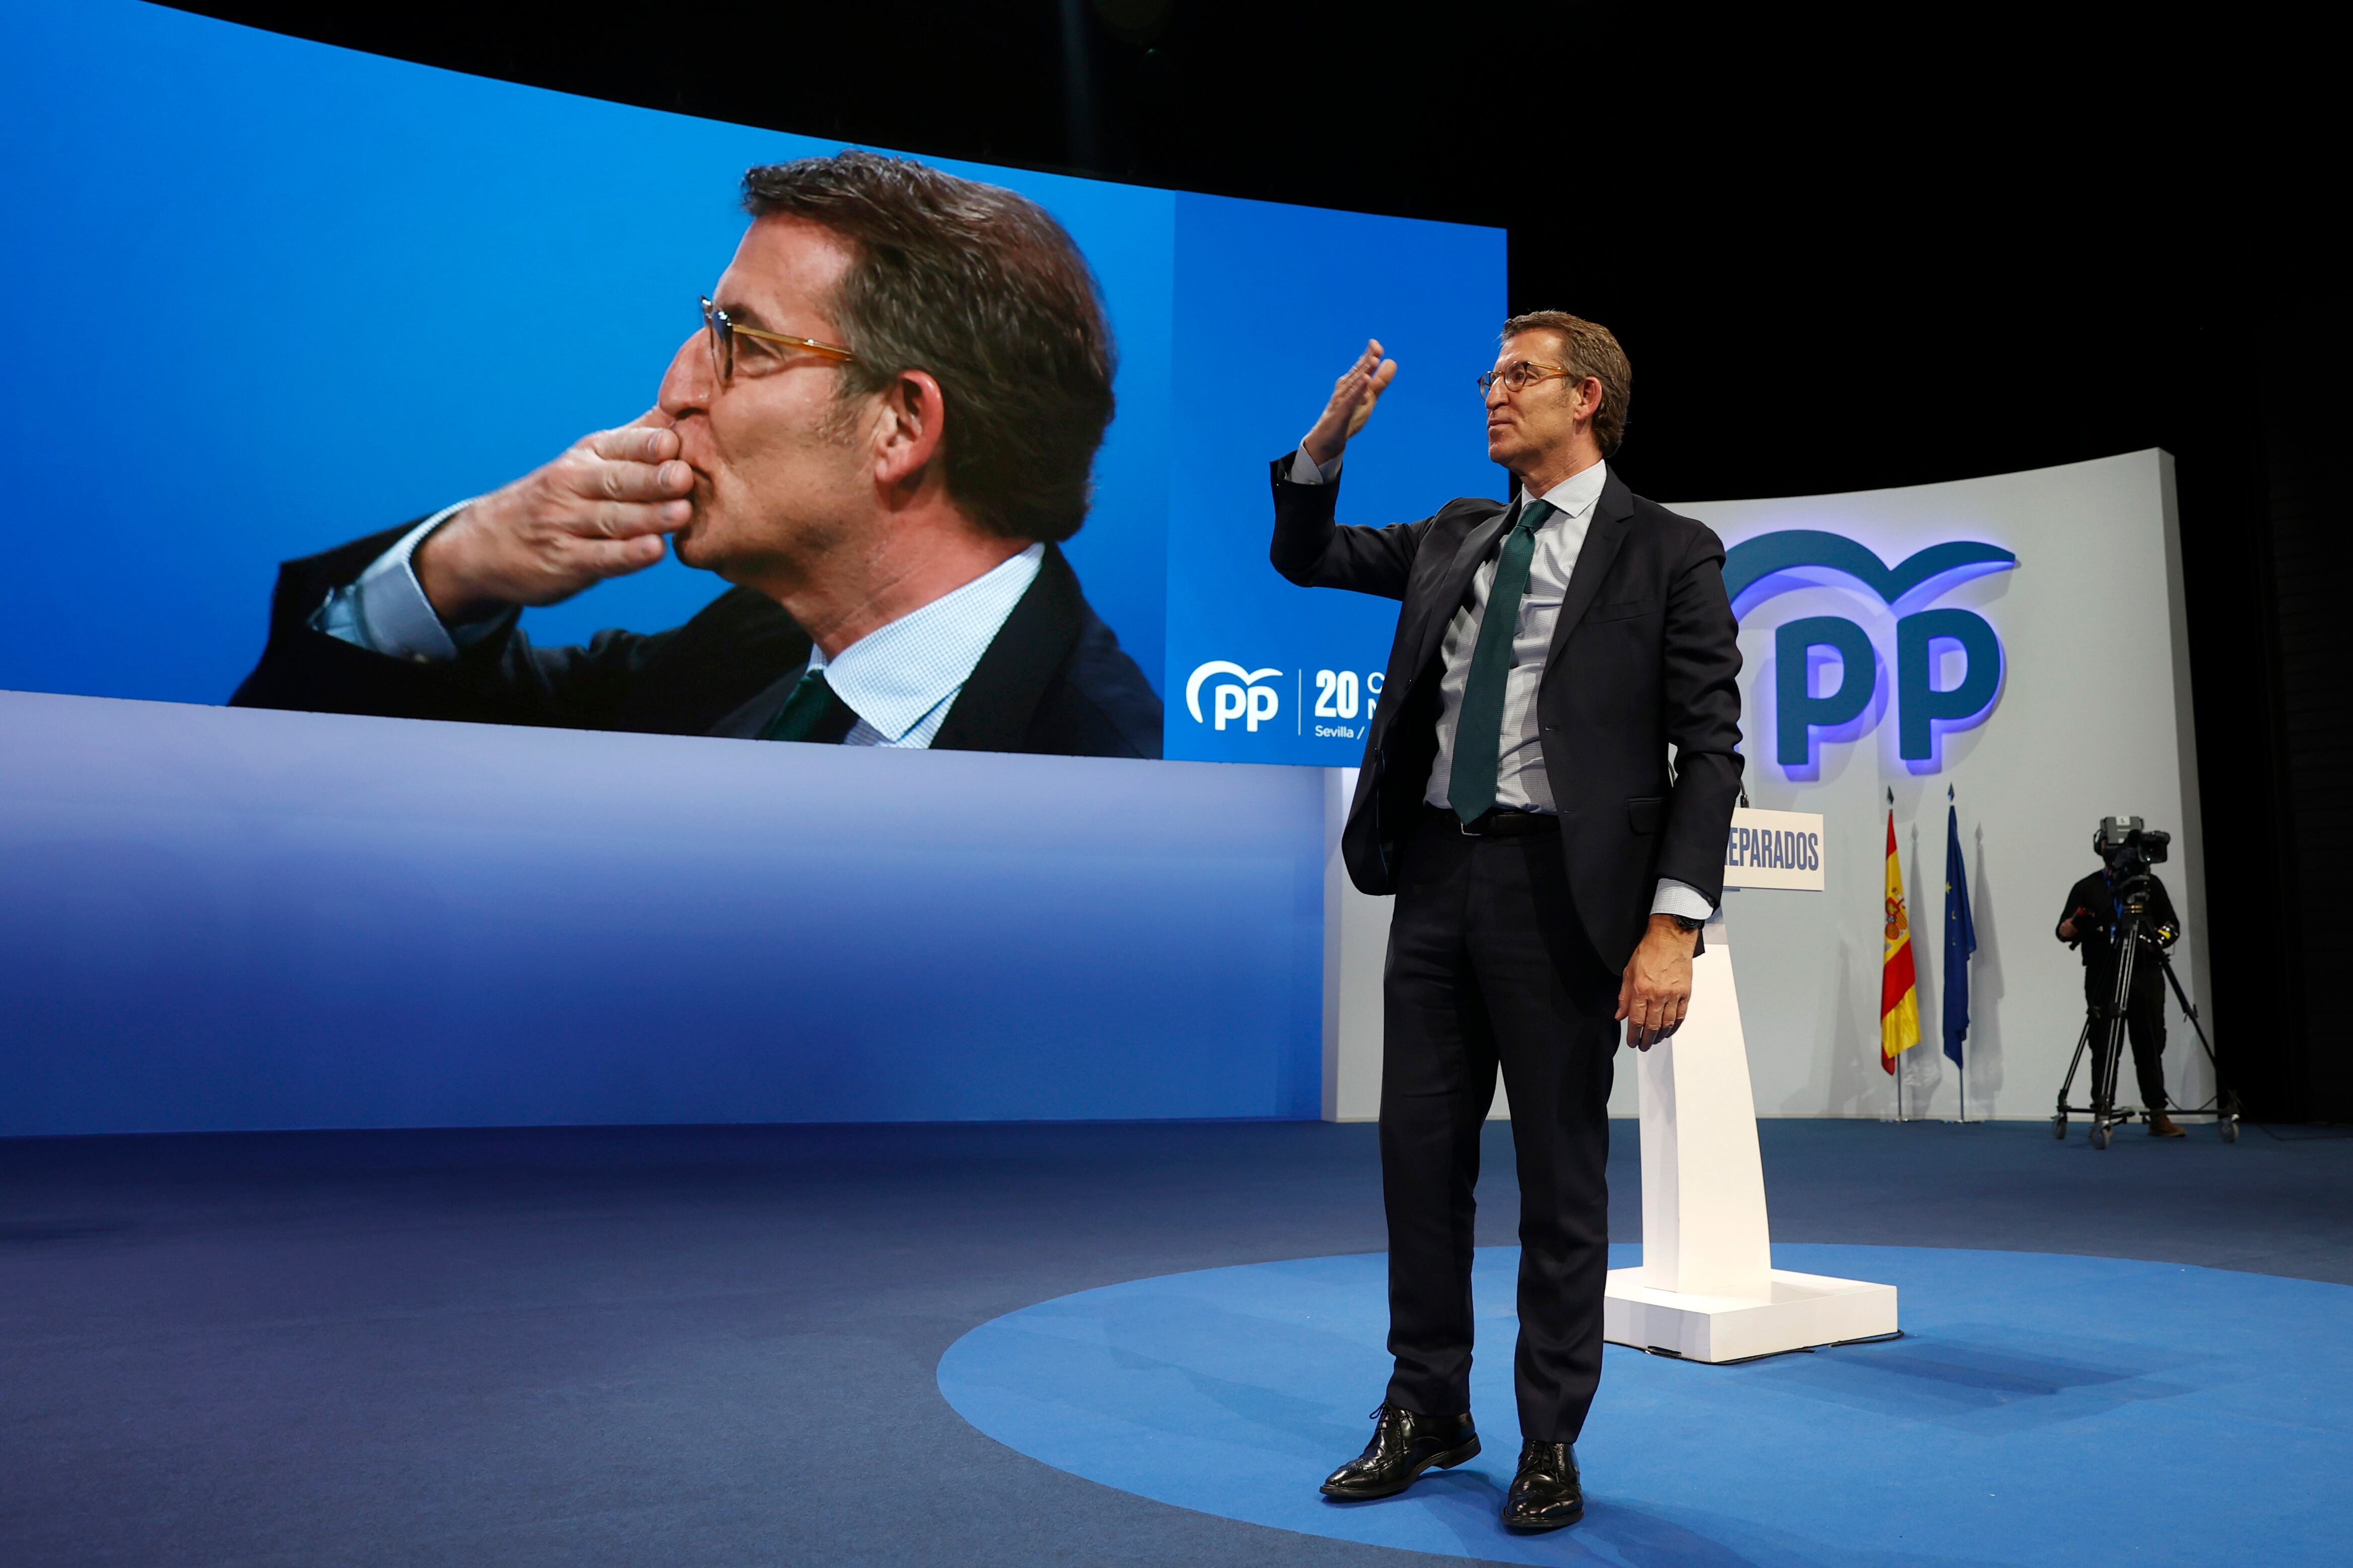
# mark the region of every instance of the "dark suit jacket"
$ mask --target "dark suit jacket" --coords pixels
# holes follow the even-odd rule
[[[2066,906],[2054,928],[2054,936],[2079,950],[2084,969],[2086,1000],[2096,1006],[2111,1001],[2115,984],[2116,944],[2110,941],[2109,929],[2120,920],[2111,881],[2105,869],[2088,874],[2071,889]],[[2163,882],[2153,875],[2146,910],[2148,924],[2160,944],[2169,946],[2178,937],[2179,921]],[[2137,963],[2134,988],[2137,994],[2162,992],[2161,970],[2145,949]],[[2071,942],[2055,930],[2079,910],[2089,911],[2080,920],[2077,937]]]
[[[776,602],[750,588],[730,588],[682,626],[651,635],[603,630],[585,647],[533,648],[511,615],[500,628],[448,663],[418,664],[378,654],[313,630],[309,621],[333,588],[349,584],[414,523],[282,565],[274,595],[269,640],[259,663],[232,697],[233,705],[658,733],[754,736],[784,704],[810,652],[811,639]],[[946,717],[932,748],[1155,758],[1161,754],[1162,707],[1142,673],[1086,602],[1065,558],[1049,544],[1039,572],[977,664]]]
[[[1572,897],[1590,943],[1613,970],[1622,970],[1644,928],[1658,877],[1671,877],[1720,900],[1726,837],[1740,783],[1737,628],[1722,582],[1723,545],[1710,529],[1635,496],[1613,471],[1608,475],[1561,607],[1537,697],[1541,752],[1556,805]],[[1456,499],[1430,519],[1382,528],[1337,526],[1333,517],[1339,485],[1293,485],[1289,455],[1273,464],[1273,565],[1293,582],[1400,598],[1404,603],[1342,844],[1355,885],[1370,894],[1396,891],[1398,847],[1421,807],[1434,758],[1444,629],[1467,595],[1475,568],[1498,547],[1507,508],[1488,499]]]

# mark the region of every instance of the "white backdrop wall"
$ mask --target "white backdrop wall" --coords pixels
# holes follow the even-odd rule
[[[1828,891],[1732,893],[1727,910],[1759,1115],[1883,1117],[1895,1111],[1895,1080],[1880,1069],[1878,1037],[1886,793],[1891,788],[1916,956],[1923,1043],[1904,1058],[1905,1110],[1933,1117],[2047,1118],[2083,1019],[2080,962],[2052,935],[2069,886],[2097,865],[2088,842],[2101,816],[2131,813],[2175,834],[2172,859],[2159,869],[2186,923],[2175,966],[2201,1013],[2208,994],[2202,866],[2181,579],[2170,458],[2154,449],[2092,462],[1942,484],[1821,497],[1677,505],[1716,529],[1731,547],[1776,531],[1813,530],[1857,542],[1892,568],[1929,546],[1972,540],[2014,552],[2018,563],[1902,603],[1903,610],[1959,606],[1991,623],[2004,655],[2000,693],[1977,722],[1941,733],[1936,756],[1924,763],[1900,756],[1894,611],[1873,590],[1834,571],[1746,606],[1742,621],[1744,742],[1751,804],[1825,816]],[[1867,632],[1878,661],[1874,695],[1852,740],[1816,735],[1817,777],[1776,761],[1776,631],[1803,616],[1840,616]],[[1377,971],[1388,903],[1334,889],[1325,1114],[1351,1120],[1377,1111]],[[1955,790],[1977,934],[1965,1079],[1941,1053],[1947,786]],[[2212,1078],[2179,1009],[2168,1003],[2168,1083],[2178,1102],[2201,1103]],[[1613,1113],[1634,1113],[1631,1069],[1620,1070]],[[1941,649],[1936,687],[1960,679],[1959,651]]]

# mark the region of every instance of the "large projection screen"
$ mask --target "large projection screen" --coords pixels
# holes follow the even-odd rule
[[[1409,372],[1383,410],[1389,448],[1351,468],[1351,497],[1403,516],[1430,489],[1500,491],[1473,401],[1504,307],[1503,231],[1321,211],[939,162],[1041,205],[1082,253],[1118,348],[1117,411],[1092,467],[1093,506],[1063,551],[1075,581],[1169,728],[1123,756],[764,744],[678,733],[402,718],[352,706],[224,708],[261,654],[279,568],[487,492],[647,407],[749,223],[737,200],[747,167],[838,153],[838,143],[598,102],[332,48],[125,0],[0,11],[1,397],[13,427],[46,433],[0,535],[0,1135],[543,1122],[1312,1117],[1319,1110],[1324,778],[1303,763],[1352,763],[1359,742],[1301,724],[1299,670],[1377,668],[1394,606],[1302,593],[1266,568],[1267,463],[1294,444],[1367,332],[1380,331]],[[672,560],[520,616],[538,647],[679,626],[729,585]],[[1185,715],[1188,672],[1219,658],[1282,665],[1279,721],[1224,731]]]
[[[590,100],[328,47],[121,0],[84,5],[13,8],[0,22],[0,184],[16,238],[0,256],[0,394],[16,426],[68,434],[28,474],[6,527],[12,569],[0,579],[0,689],[218,704],[255,666],[277,568],[481,495],[645,409],[748,224],[737,195],[746,168],[838,152],[839,144]],[[1065,227],[1093,272],[1118,352],[1117,411],[1093,467],[1093,508],[1064,550],[1087,605],[1114,634],[1149,701],[1174,697],[1168,729],[1134,751],[1202,760],[1347,764],[1357,736],[1302,717],[1318,668],[1377,668],[1390,610],[1299,593],[1264,572],[1265,464],[1295,441],[1367,332],[1378,329],[1409,370],[1383,410],[1385,449],[1351,469],[1351,498],[1403,516],[1427,489],[1496,490],[1472,391],[1504,310],[1503,231],[1292,207],[934,160],[934,166],[1032,198]],[[670,559],[521,617],[533,646],[580,644],[605,627],[650,634],[685,622],[728,584]],[[1188,672],[1215,658],[1282,667],[1278,714],[1245,728],[1191,720],[1181,699]],[[378,711],[338,691],[321,705]]]

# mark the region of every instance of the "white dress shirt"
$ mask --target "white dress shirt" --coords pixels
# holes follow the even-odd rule
[[[1596,462],[1540,497],[1556,510],[1536,528],[1528,579],[1518,609],[1499,736],[1497,805],[1501,808],[1557,814],[1542,754],[1536,698],[1562,603],[1607,477],[1606,464]],[[1500,550],[1476,568],[1466,600],[1452,615],[1443,639],[1436,755],[1424,794],[1428,805],[1447,809],[1458,717],[1484,610],[1499,563]],[[1704,894],[1675,879],[1660,879],[1651,911],[1704,920],[1714,908]],[[1330,483],[1336,478],[1342,458],[1319,466],[1309,460],[1303,447],[1294,458],[1290,479],[1298,484]]]
[[[973,670],[1040,569],[1045,546],[1035,542],[977,578],[867,635],[830,660],[813,646],[807,668],[826,671],[828,685],[860,718],[841,744],[927,750]]]
[[[974,668],[1041,568],[1044,545],[1034,543],[974,580],[868,635],[830,660],[813,647],[808,668],[826,671],[829,687],[859,717],[841,744],[927,750]],[[504,614],[453,626],[444,626],[415,575],[410,558],[423,539],[468,503],[458,503],[424,521],[368,566],[352,584],[335,590],[311,618],[316,630],[388,656],[426,663],[454,660],[461,647],[495,630]]]
[[[1556,814],[1557,807],[1546,773],[1540,744],[1536,696],[1561,605],[1606,478],[1606,464],[1595,463],[1546,493],[1542,499],[1557,509],[1536,528],[1527,583],[1519,605],[1502,713],[1496,804],[1503,808]],[[1429,805],[1448,809],[1457,721],[1488,597],[1499,566],[1500,550],[1476,568],[1466,599],[1451,618],[1441,645],[1443,664],[1437,723],[1438,752],[1424,796]]]

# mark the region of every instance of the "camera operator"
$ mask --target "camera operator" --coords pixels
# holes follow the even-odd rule
[[[2105,821],[2094,835],[2094,847],[2103,859],[2102,868],[2075,883],[2056,930],[2057,938],[2082,952],[2087,1005],[2091,1011],[2094,1083],[2104,1081],[2108,1067],[2107,1010],[2115,997],[2117,957],[2115,934],[2124,914],[2117,893],[2131,894],[2136,880],[2146,879],[2145,922],[2125,1011],[2136,1071],[2151,1136],[2171,1138],[2186,1134],[2166,1113],[2167,1099],[2162,1063],[2165,1042],[2163,1006],[2165,982],[2158,953],[2179,939],[2179,921],[2166,889],[2155,875],[2142,840],[2154,840],[2160,859],[2167,835],[2141,833],[2139,817]]]

